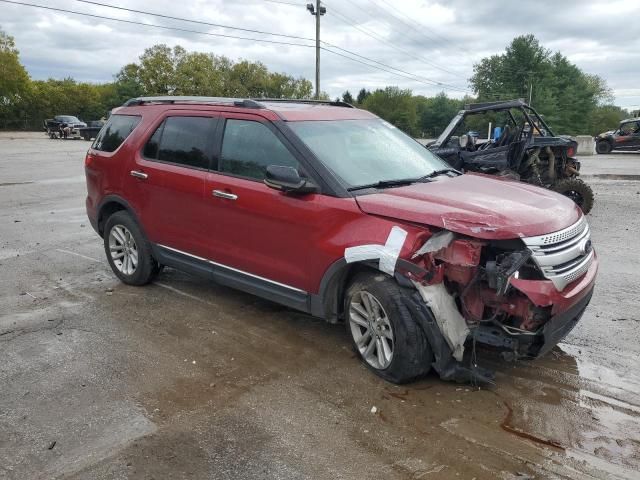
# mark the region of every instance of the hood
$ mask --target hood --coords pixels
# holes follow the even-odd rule
[[[379,193],[357,196],[356,201],[363,212],[446,229],[461,234],[483,239],[508,239],[541,235],[557,231],[572,225],[581,218],[582,212],[572,200],[552,191],[515,181],[479,174],[464,174],[454,178],[441,176],[436,181],[386,189]]]

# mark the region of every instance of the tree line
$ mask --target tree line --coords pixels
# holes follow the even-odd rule
[[[356,104],[377,114],[412,135],[433,138],[438,136],[457,112],[467,103],[486,102],[521,98],[528,102],[538,111],[555,132],[566,135],[596,135],[604,131],[617,127],[619,121],[629,116],[629,112],[613,104],[613,95],[602,78],[585,73],[560,53],[545,49],[533,35],[524,35],[514,39],[503,53],[485,58],[474,66],[474,73],[469,82],[475,95],[460,99],[448,98],[444,92],[431,98],[412,94],[411,90],[389,87],[371,92],[362,88],[355,98],[348,90],[342,96],[343,101]]]
[[[207,53],[189,52],[180,46],[170,47],[161,44],[146,49],[137,62],[125,65],[114,77],[114,81],[99,84],[76,81],[72,78],[40,80],[31,79],[21,62],[13,38],[0,31],[0,129],[41,129],[43,119],[59,114],[75,115],[86,121],[106,117],[113,108],[121,105],[128,99],[140,96],[167,95],[192,95],[234,97],[295,98],[310,98],[312,94],[312,82],[303,78],[295,78],[286,74],[269,71],[263,63],[244,60],[234,61],[226,57]]]
[[[221,55],[187,51],[181,46],[156,45],[146,49],[136,62],[125,65],[114,77],[113,81],[99,84],[78,82],[71,78],[40,80],[32,80],[21,63],[14,39],[0,30],[0,129],[41,129],[43,119],[59,114],[75,115],[86,121],[105,117],[115,107],[134,97],[146,95],[192,95],[265,98],[312,98],[312,83],[307,79],[269,71],[263,63],[244,60],[235,61]],[[413,136],[427,138],[437,137],[456,113],[467,103],[531,97],[531,102],[555,131],[561,134],[596,134],[613,128],[629,113],[613,104],[613,97],[604,80],[599,77],[585,73],[560,53],[546,50],[532,34],[515,38],[503,53],[485,58],[475,65],[469,84],[475,94],[462,99],[450,98],[443,92],[433,97],[414,95],[411,90],[392,86],[371,91],[363,87],[354,97],[348,90],[338,99],[371,111]]]

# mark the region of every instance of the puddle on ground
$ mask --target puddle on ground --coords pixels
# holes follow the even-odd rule
[[[610,475],[614,478],[635,479],[640,469],[640,405],[637,400],[640,389],[640,379],[632,374],[622,377],[610,368],[594,363],[585,349],[562,343],[550,356],[510,371],[510,378],[503,378],[495,392],[507,409],[507,414],[501,425],[504,430],[517,436],[551,448],[579,462],[598,470],[599,474]]]
[[[640,175],[630,174],[594,174],[589,177],[602,179],[613,180],[623,180],[640,181]]]

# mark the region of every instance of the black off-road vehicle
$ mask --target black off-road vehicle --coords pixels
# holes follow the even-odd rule
[[[556,191],[569,197],[586,213],[592,209],[594,198],[591,188],[579,178],[580,162],[575,159],[577,143],[567,137],[556,136],[538,113],[522,100],[468,104],[453,119],[437,140],[427,147],[448,162],[453,168],[511,177]],[[486,139],[477,138],[466,133],[470,131],[488,132]]]
[[[596,151],[600,154],[607,154],[614,150],[627,151],[636,151],[640,150],[640,118],[631,118],[620,122],[618,129],[602,133],[596,138]]]

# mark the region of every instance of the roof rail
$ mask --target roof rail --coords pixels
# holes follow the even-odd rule
[[[464,105],[464,110],[470,111],[479,110],[505,109],[524,106],[527,106],[526,102],[522,99],[518,99],[514,100],[506,100],[489,102],[479,103],[472,103]]]
[[[137,106],[147,104],[151,104],[166,103],[170,104],[183,103],[208,104],[227,105],[257,109],[262,109],[267,108],[260,102],[281,103],[289,103],[312,104],[324,105],[349,108],[356,108],[347,102],[340,101],[305,99],[267,98],[256,98],[252,99],[198,96],[149,96],[133,98],[125,102],[123,106]]]
[[[185,103],[229,105],[248,108],[261,109],[266,108],[256,101],[251,99],[217,97],[195,96],[150,96],[148,97],[141,97],[133,98],[125,102],[123,106],[135,106],[147,104],[167,103],[171,104],[180,103]]]
[[[351,108],[355,108],[353,105],[346,102],[340,101],[323,100],[309,99],[298,99],[276,98],[255,98],[251,100],[258,102],[285,103],[290,103],[313,104],[324,105],[340,107]]]

